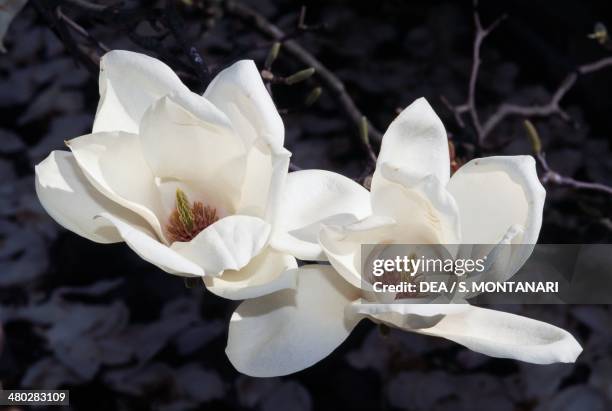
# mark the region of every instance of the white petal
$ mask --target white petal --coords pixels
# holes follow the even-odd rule
[[[260,217],[274,225],[277,217],[277,211],[281,202],[282,189],[287,176],[291,153],[284,149],[277,151],[264,140],[260,138],[254,143],[249,152],[246,163],[246,171],[238,213]]]
[[[270,234],[270,225],[263,220],[255,217],[239,215],[232,215],[221,219],[209,226],[188,242],[174,242],[170,248],[202,267],[206,275],[218,276],[225,270],[239,270],[248,264],[252,258],[259,254],[266,245]]]
[[[444,186],[448,182],[450,174],[450,162],[447,135],[443,124],[429,104],[424,98],[420,98],[404,109],[388,128],[384,135],[377,163],[377,173],[381,164],[388,163],[399,165],[415,175],[422,176],[433,174]]]
[[[224,271],[222,276],[216,277],[205,276],[204,281],[208,290],[221,297],[236,300],[240,300],[260,297],[284,289],[295,288],[297,284],[297,264],[296,260],[292,256],[278,252],[268,247],[243,268],[237,271],[229,270]]]
[[[418,329],[432,327],[449,314],[457,314],[471,307],[466,304],[455,304],[419,303],[407,304],[396,302],[385,304],[374,303],[360,300],[353,303],[347,310],[347,315],[353,315],[359,317],[366,317],[378,323],[382,323],[405,330],[410,331]]]
[[[346,224],[366,217],[371,214],[369,192],[362,186],[350,179],[334,172],[322,170],[305,170],[289,173],[283,191],[277,222],[277,227],[272,242],[277,249],[285,251],[303,260],[320,260],[325,258],[318,244],[318,235],[321,223],[330,224]]]
[[[154,177],[143,157],[139,137],[133,134],[118,132],[108,133],[104,132],[86,135],[73,139],[67,142],[80,168],[94,187],[110,199],[144,218],[151,226],[160,238],[164,238],[159,219],[162,213],[160,198],[155,183]]]
[[[361,277],[362,260],[361,249],[364,244],[440,244],[438,233],[429,225],[421,221],[406,222],[399,224],[389,217],[383,217],[374,215],[356,223],[343,226],[323,226],[319,238],[320,244],[330,263],[348,282],[367,291],[371,291],[370,282]]]
[[[446,316],[432,328],[419,330],[420,333],[442,337],[458,343],[474,351],[495,357],[515,359],[538,364],[548,364],[558,362],[574,362],[578,356],[582,352],[582,348],[572,335],[560,328],[543,322],[513,314],[471,306],[468,310]]]
[[[249,60],[241,60],[220,72],[212,81],[205,92],[204,97],[212,102],[229,117],[238,134],[250,144],[260,137],[265,139],[272,147],[279,148],[283,146],[284,140],[284,127],[280,116],[269,94],[264,85],[259,72],[253,61]]]
[[[529,156],[500,156],[472,160],[459,169],[450,180],[448,187],[449,192],[455,197],[460,213],[463,244],[497,244],[510,233],[514,233],[510,242],[518,246],[503,245],[502,248],[513,247],[505,277],[513,275],[524,263],[531,253],[532,248],[520,244],[536,244],[541,226],[544,203],[546,193],[538,178],[534,159]]]
[[[226,352],[231,362],[238,371],[251,376],[268,377],[291,374],[311,366],[327,356],[346,339],[358,320],[347,320],[344,315],[345,308],[359,296],[359,292],[341,279],[330,266],[311,265],[298,268],[298,286],[296,290],[285,290],[263,297],[243,302],[234,313],[231,319]]]
[[[439,233],[441,242],[447,244],[459,243],[461,233],[460,226],[459,210],[454,198],[433,174],[424,176],[412,174],[408,169],[394,166],[389,163],[379,165],[373,180],[371,194],[373,213],[377,215],[388,216],[400,223],[410,222],[416,220],[427,222]]]
[[[223,118],[204,98],[192,93],[179,96],[167,96],[154,103],[144,116],[141,124],[140,137],[145,160],[155,176],[163,179],[190,182],[197,186],[204,198],[193,198],[192,201],[202,201],[206,204],[225,209],[227,213],[233,213],[240,198],[240,191],[244,177],[246,158],[246,148],[243,141],[236,135]]]
[[[99,219],[107,220],[114,225],[128,246],[138,254],[142,258],[169,273],[184,276],[204,276],[204,270],[196,264],[165,245],[156,240],[151,232],[147,232],[146,228],[136,226],[108,213],[100,213]]]
[[[100,62],[100,74],[99,83],[100,99],[93,127],[93,132],[109,131],[121,131],[137,133],[142,116],[148,107],[159,98],[173,91],[178,92],[188,92],[187,87],[183,84],[170,67],[157,59],[138,53],[121,50],[113,50],[104,55]]]
[[[459,208],[462,224],[462,242],[473,244],[497,244],[502,238],[510,227],[517,224],[525,229],[521,243],[536,244],[541,225],[543,208],[546,193],[537,176],[534,159],[530,156],[497,156],[472,160],[460,168],[453,176],[447,188],[455,198]]]
[[[534,244],[522,244],[513,242],[523,234],[523,230],[521,226],[517,225],[512,225],[509,229],[500,242],[494,245],[488,244],[460,244],[458,248],[457,255],[457,259],[485,259],[484,270],[480,272],[472,272],[461,280],[466,284],[467,291],[472,289],[471,283],[476,283],[484,281],[491,282],[501,282],[509,280],[522,266],[527,259],[531,254],[535,246]],[[467,292],[463,293],[459,292],[464,298],[470,298],[479,294],[476,292]]]
[[[385,242],[387,238],[393,238],[393,231],[396,226],[395,220],[376,216],[372,216],[358,222],[342,226],[323,225],[319,237],[320,246],[331,264],[345,280],[355,287],[361,288],[366,284],[362,280],[361,273],[361,244],[375,244],[379,242]]]
[[[36,191],[39,199],[45,210],[63,227],[90,240],[101,243],[111,243],[123,241],[121,237],[112,224],[94,217],[106,210],[115,214],[124,215],[131,213],[107,198],[95,189],[88,181],[79,168],[72,154],[64,151],[52,151],[48,157],[35,167],[36,181]]]

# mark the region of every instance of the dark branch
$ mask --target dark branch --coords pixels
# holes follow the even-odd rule
[[[101,5],[87,1],[83,0],[65,0],[68,4],[90,12],[101,12],[106,10],[110,6],[106,5]]]
[[[473,58],[468,90],[468,96],[467,101],[464,106],[466,111],[468,111],[477,134],[478,142],[480,145],[485,137],[484,131],[479,116],[476,106],[476,88],[479,70],[481,62],[480,56],[480,52],[483,42],[486,38],[506,17],[504,14],[486,28],[483,27],[477,8],[477,0],[474,0],[474,11],[473,16],[476,29],[476,34],[473,49]]]
[[[501,121],[512,115],[519,115],[527,117],[539,117],[557,114],[567,121],[570,116],[560,107],[560,103],[569,90],[574,86],[579,76],[589,74],[607,67],[612,66],[612,57],[608,57],[591,63],[580,66],[572,73],[568,74],[558,87],[548,103],[540,105],[525,106],[510,104],[502,104],[495,113],[491,115],[482,128],[483,139],[487,137]]]
[[[563,186],[575,189],[579,189],[603,192],[608,194],[612,194],[612,188],[604,184],[580,181],[567,176],[561,175],[550,167],[546,159],[546,155],[542,150],[542,145],[539,133],[535,125],[530,120],[526,119],[524,122],[525,129],[530,141],[537,160],[544,172],[540,179],[543,184],[551,183],[556,185]]]
[[[355,136],[359,136],[360,125],[364,116],[347,92],[343,82],[317,59],[294,40],[286,40],[286,36],[284,32],[275,25],[268,21],[263,15],[247,6],[233,1],[227,1],[226,6],[227,12],[252,23],[262,33],[276,41],[283,43],[283,49],[305,65],[314,68],[321,81],[326,88],[331,90],[332,94],[341,105],[348,116],[355,126],[357,132]],[[382,142],[382,135],[368,120],[368,133],[370,141],[378,143]],[[373,150],[368,141],[360,138],[358,139],[368,153]]]
[[[476,89],[481,60],[480,53],[483,41],[499,24],[507,16],[503,15],[487,27],[483,27],[477,8],[477,1],[474,1],[474,11],[473,15],[476,31],[473,48],[473,59],[469,82],[467,99],[465,103],[458,105],[452,105],[443,95],[441,98],[442,102],[454,115],[459,126],[463,128],[465,124],[463,117],[464,113],[469,113],[471,123],[475,130],[478,144],[482,146],[491,133],[502,121],[511,116],[538,117],[557,115],[567,121],[571,118],[560,106],[561,101],[572,88],[580,76],[592,73],[612,65],[612,57],[603,58],[597,61],[579,66],[565,77],[547,103],[543,104],[526,106],[506,103],[501,104],[495,112],[483,123],[480,118],[476,101]]]
[[[562,175],[550,168],[543,152],[535,154],[544,172],[543,176],[540,178],[543,184],[551,183],[559,186],[563,186],[575,189],[595,191],[601,192],[612,195],[612,187],[599,183],[586,182],[578,180]]]
[[[83,37],[90,41],[93,44],[102,51],[106,53],[111,50],[103,43],[94,38],[89,32],[80,25],[63,13],[60,7],[55,10],[59,21],[63,21],[75,31]]]

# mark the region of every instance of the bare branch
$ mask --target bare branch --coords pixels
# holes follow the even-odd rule
[[[476,31],[473,47],[472,56],[472,63],[469,80],[467,98],[465,103],[458,105],[453,105],[444,97],[440,98],[447,108],[452,111],[459,126],[463,128],[465,124],[462,117],[463,113],[469,113],[472,124],[476,132],[477,143],[480,145],[486,136],[485,127],[482,123],[477,109],[476,98],[476,89],[481,61],[480,53],[483,41],[490,35],[507,16],[505,14],[499,17],[492,23],[486,27],[483,26],[478,9],[478,0],[473,0],[473,18]]]
[[[539,133],[536,127],[530,120],[526,119],[524,122],[524,126],[536,157],[544,173],[540,179],[543,184],[551,183],[556,185],[568,187],[576,189],[581,189],[604,192],[608,194],[612,194],[612,187],[599,183],[586,182],[574,179],[570,177],[561,175],[550,167],[546,159],[546,155],[542,150],[542,145]]]
[[[64,0],[69,4],[82,9],[92,12],[100,12],[104,11],[111,6],[106,5],[102,5],[94,3],[84,0]]]
[[[584,75],[592,73],[607,67],[612,66],[612,57],[607,57],[594,62],[579,66],[573,73],[568,74],[558,87],[548,103],[540,105],[525,106],[510,104],[502,104],[495,113],[491,115],[484,125],[482,131],[483,135],[483,139],[487,137],[499,123],[509,116],[517,115],[533,117],[537,116],[541,117],[555,114],[560,116],[567,121],[570,117],[560,106],[561,101],[567,93],[575,84],[580,75]]]
[[[480,121],[475,101],[476,95],[476,87],[481,60],[480,57],[480,51],[483,42],[486,38],[507,16],[503,15],[494,21],[492,24],[485,28],[483,28],[478,11],[476,10],[477,4],[477,0],[474,3],[474,20],[476,28],[476,35],[473,48],[473,58],[468,90],[468,97],[465,105],[469,112],[473,124],[476,130],[478,138],[478,142],[481,143],[484,138],[483,127]]]
[[[355,126],[358,133],[364,115],[358,108],[347,92],[343,82],[317,59],[294,40],[286,40],[286,36],[284,32],[275,25],[270,22],[260,13],[243,4],[233,1],[227,1],[226,6],[226,11],[244,20],[250,21],[262,33],[276,41],[283,43],[283,50],[287,52],[308,67],[313,67],[325,87],[332,91],[331,93],[341,105],[348,116]],[[367,119],[369,140],[378,143],[382,142],[382,135]],[[368,142],[360,138],[359,139],[365,150],[369,153],[372,149]],[[357,132],[356,137],[360,137]]]
[[[544,171],[544,175],[540,178],[543,184],[551,183],[559,186],[563,186],[576,189],[595,191],[601,192],[612,195],[612,188],[604,184],[581,181],[562,175],[550,168],[545,157],[545,153],[540,152],[535,155]]]
[[[560,102],[572,88],[580,76],[592,73],[612,65],[612,57],[603,58],[594,62],[579,66],[565,77],[547,103],[543,104],[526,106],[506,103],[501,104],[495,112],[483,123],[479,117],[476,101],[476,89],[481,60],[480,51],[483,42],[486,38],[500,23],[507,16],[503,15],[486,28],[483,27],[477,8],[477,0],[475,0],[473,17],[476,30],[473,48],[473,58],[466,102],[460,105],[452,105],[445,97],[441,97],[442,102],[454,115],[459,126],[464,128],[463,114],[469,113],[471,122],[476,132],[478,145],[482,146],[485,140],[502,121],[511,116],[540,117],[558,115],[566,121],[571,117],[560,107]]]
[[[593,72],[597,71],[606,67],[612,66],[612,56],[611,56],[594,62],[580,66],[577,70],[579,74],[589,74]]]
[[[94,44],[101,50],[106,53],[111,50],[103,43],[94,38],[87,30],[63,13],[60,7],[57,7],[56,12],[59,21],[63,21],[74,30],[89,41]]]
[[[461,128],[465,128],[465,122],[463,121],[462,114],[468,111],[469,109],[466,104],[456,106],[452,105],[448,99],[444,95],[440,95],[440,99],[445,106],[446,106],[449,111],[453,112],[456,121]]]

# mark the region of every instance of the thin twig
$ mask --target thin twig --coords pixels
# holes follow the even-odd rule
[[[479,116],[476,106],[476,88],[480,64],[481,64],[480,53],[482,44],[486,37],[506,18],[506,14],[501,16],[488,26],[484,28],[481,21],[480,16],[477,10],[478,1],[474,0],[474,11],[473,16],[476,29],[476,34],[473,49],[473,58],[468,90],[468,97],[465,105],[469,113],[477,134],[479,145],[485,137],[484,131]]]
[[[612,188],[604,184],[580,181],[570,177],[562,175],[551,168],[546,159],[546,154],[542,150],[542,144],[540,136],[536,126],[527,118],[524,122],[525,129],[532,146],[535,156],[544,172],[540,179],[543,184],[551,183],[556,185],[568,187],[576,189],[581,189],[604,192],[608,194],[612,194]]]
[[[100,12],[104,11],[110,7],[112,6],[107,5],[102,5],[83,0],[65,0],[65,2],[82,9],[92,12]]]
[[[589,74],[607,67],[612,66],[612,57],[607,57],[594,62],[579,66],[575,71],[567,75],[558,87],[548,103],[539,105],[525,106],[510,104],[502,104],[495,113],[490,116],[483,126],[483,139],[487,137],[501,121],[509,116],[518,115],[529,117],[541,117],[555,114],[560,116],[567,121],[570,117],[560,106],[561,101],[567,93],[575,84],[579,76]]]
[[[284,32],[275,25],[268,21],[263,15],[251,8],[243,4],[233,1],[226,1],[226,11],[244,20],[250,21],[260,31],[272,39],[283,43],[283,50],[287,52],[307,66],[315,68],[316,72],[324,86],[330,90],[332,95],[336,98],[354,125],[358,133],[361,122],[364,116],[347,92],[345,86],[341,80],[310,53],[294,40],[286,40],[286,36]],[[371,141],[378,143],[382,142],[382,135],[368,120],[368,133]],[[372,149],[368,142],[360,138],[360,141],[368,153]],[[360,136],[357,132],[356,136]]]
[[[452,105],[448,99],[444,95],[440,95],[440,99],[447,108],[450,111],[454,114],[455,120],[460,127],[463,128],[466,126],[462,118],[462,114],[468,111],[468,107],[465,104],[457,106]]]
[[[525,117],[540,117],[556,114],[567,120],[569,116],[560,106],[561,101],[567,93],[575,84],[579,77],[612,66],[612,57],[603,58],[594,62],[579,66],[561,82],[548,103],[540,105],[524,106],[504,103],[482,124],[479,116],[475,99],[477,81],[480,65],[480,51],[483,41],[497,26],[506,17],[503,16],[484,29],[477,9],[477,0],[474,0],[474,19],[476,32],[473,49],[473,60],[468,89],[467,101],[460,105],[453,105],[442,95],[441,100],[454,115],[456,120],[460,127],[465,126],[462,116],[468,112],[476,133],[478,143],[481,147],[484,141],[501,121],[512,115],[521,115]],[[570,188],[595,191],[612,194],[612,188],[604,184],[581,181],[567,176],[562,175],[551,168],[546,160],[545,153],[541,151],[541,142],[536,130],[530,122],[525,122],[532,139],[538,143],[534,147],[535,155],[544,172],[540,179],[544,185],[549,183]]]
[[[476,103],[476,89],[481,61],[480,53],[483,42],[491,33],[507,16],[503,15],[499,17],[492,23],[485,28],[482,23],[478,9],[478,0],[473,0],[473,18],[476,31],[474,41],[472,55],[472,63],[469,80],[467,98],[465,103],[458,105],[452,105],[445,96],[441,96],[442,102],[454,115],[459,126],[463,128],[465,124],[462,117],[463,113],[468,113],[476,133],[477,144],[481,145],[486,135],[484,131],[485,126],[482,125]]]
[[[321,32],[327,30],[328,26],[324,23],[316,24],[314,25],[306,24],[306,12],[307,10],[306,6],[302,6],[299,13],[298,18],[297,24],[294,30],[289,31],[285,31],[283,41],[286,41],[290,39],[294,39],[302,35],[307,32]]]
[[[40,0],[32,0],[31,3],[40,15],[46,22],[51,30],[55,33],[59,40],[63,43],[67,50],[75,59],[77,63],[82,65],[93,76],[97,76],[98,66],[98,62],[93,54],[88,51],[85,47],[78,44],[72,35],[65,20],[62,20],[56,12],[47,2]]]
[[[545,153],[539,152],[536,156],[544,172],[543,176],[540,178],[543,184],[551,183],[559,186],[563,186],[575,189],[578,189],[596,191],[606,193],[612,196],[612,188],[604,184],[580,181],[570,177],[562,175],[550,168],[545,157]]]
[[[482,146],[485,140],[499,124],[509,116],[540,117],[552,115],[557,115],[567,121],[571,118],[560,106],[560,102],[575,84],[579,77],[612,66],[612,57],[603,58],[594,62],[579,66],[565,77],[547,103],[543,104],[526,106],[506,103],[501,104],[495,112],[483,123],[480,118],[476,102],[476,89],[481,60],[480,51],[484,40],[499,24],[506,16],[502,16],[484,29],[477,9],[478,1],[474,0],[474,17],[476,31],[473,48],[473,58],[466,103],[458,105],[452,105],[445,97],[441,96],[442,102],[454,115],[459,126],[464,128],[463,114],[469,113],[471,122],[476,132],[478,145]]]
[[[65,14],[62,11],[60,7],[57,7],[56,12],[59,21],[63,21],[69,26],[83,37],[89,40],[93,44],[94,44],[101,50],[106,53],[111,50],[103,43],[94,38],[88,31]]]
[[[298,28],[304,30],[305,30],[309,27],[305,24],[306,10],[307,10],[306,6],[302,5],[299,16],[298,21]]]

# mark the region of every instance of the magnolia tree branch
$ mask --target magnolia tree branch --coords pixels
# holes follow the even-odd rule
[[[486,139],[502,121],[511,116],[536,117],[543,117],[553,115],[558,115],[567,121],[571,117],[561,108],[560,103],[566,94],[572,89],[579,77],[612,66],[612,56],[603,58],[594,62],[581,65],[565,77],[547,103],[543,104],[526,106],[506,103],[501,104],[495,112],[486,119],[483,124],[480,118],[476,101],[476,89],[481,60],[480,53],[483,41],[499,24],[506,16],[502,16],[485,28],[482,24],[477,8],[478,4],[475,0],[473,17],[476,31],[473,48],[473,58],[466,102],[460,105],[453,105],[442,95],[441,100],[454,115],[459,127],[465,127],[463,116],[467,113],[475,130],[478,145],[482,147]],[[536,157],[544,173],[541,177],[542,184],[549,183],[570,188],[595,191],[612,194],[612,188],[604,184],[580,181],[560,174],[551,168],[547,162],[545,153],[541,151],[540,139],[536,129],[530,121],[526,120],[525,124],[530,138],[533,144]]]
[[[102,5],[87,1],[83,0],[65,0],[65,2],[73,6],[92,12],[100,12],[104,11],[111,6],[106,5]]]
[[[546,159],[546,153],[542,151],[542,145],[538,130],[530,120],[525,120],[524,124],[527,135],[530,139],[535,156],[543,171],[543,173],[540,179],[543,184],[552,184],[576,189],[596,191],[608,194],[612,194],[612,188],[604,184],[581,181],[567,176],[562,175],[551,168]]]
[[[84,45],[78,43],[72,34],[72,30],[84,37],[91,43],[96,43],[86,30],[64,15],[59,5],[54,5],[41,0],[32,0],[31,3],[49,27],[55,34],[75,60],[88,70],[93,77],[97,75],[99,61],[94,50]]]
[[[606,193],[612,196],[612,188],[604,184],[580,181],[570,177],[562,175],[549,167],[546,158],[545,153],[540,152],[535,155],[544,171],[544,173],[541,178],[543,184],[551,183],[559,186],[563,186],[575,189],[596,191]]]
[[[468,112],[472,125],[475,130],[478,144],[482,146],[491,133],[502,121],[511,116],[536,117],[542,117],[552,115],[558,115],[567,121],[571,118],[560,106],[560,102],[575,84],[579,77],[612,66],[612,57],[603,58],[597,61],[579,66],[565,77],[547,103],[538,105],[520,105],[505,103],[501,104],[484,122],[480,119],[476,102],[476,90],[481,61],[480,54],[482,43],[506,16],[502,16],[485,28],[482,24],[480,15],[477,9],[478,4],[475,0],[473,17],[476,31],[473,48],[473,57],[468,89],[468,95],[465,103],[458,105],[451,104],[445,97],[441,97],[442,101],[449,110],[453,112],[456,120],[460,127],[466,127],[462,116]]]
[[[478,1],[474,0],[474,9],[473,18],[476,31],[473,47],[472,56],[472,64],[468,86],[467,98],[465,103],[458,105],[452,105],[444,96],[440,97],[448,109],[452,111],[459,126],[463,128],[465,124],[462,117],[464,113],[468,113],[476,133],[478,145],[481,145],[486,135],[484,131],[485,126],[481,122],[477,108],[476,99],[476,90],[481,61],[480,55],[483,42],[498,26],[507,16],[503,14],[487,27],[483,27],[480,15],[477,10]]]
[[[94,45],[105,53],[111,50],[103,43],[94,38],[89,32],[80,25],[63,13],[59,6],[56,10],[58,20],[66,22],[66,24],[83,37],[90,41]]]
[[[491,115],[482,128],[482,141],[490,134],[499,123],[508,117],[514,115],[518,115],[528,117],[541,117],[555,114],[561,116],[564,120],[569,120],[569,115],[560,107],[560,103],[563,98],[576,82],[579,76],[589,74],[607,67],[612,66],[612,57],[607,57],[591,63],[579,66],[575,71],[567,75],[555,92],[548,103],[540,105],[525,106],[510,104],[503,104]]]
[[[349,95],[343,82],[321,62],[294,40],[288,38],[286,34],[279,28],[268,20],[262,14],[246,5],[233,1],[226,1],[226,11],[230,14],[249,22],[262,33],[274,40],[283,44],[283,49],[304,64],[315,69],[316,73],[325,87],[330,90],[358,131],[359,141],[367,153],[370,162],[376,162],[376,155],[369,141],[378,143],[382,142],[382,134],[366,118]],[[367,139],[362,138],[365,118]]]
[[[152,51],[175,66],[177,74],[182,77],[197,81],[203,92],[209,81],[209,70],[204,60],[195,47],[189,43],[184,33],[184,22],[176,7],[174,0],[167,0],[164,8],[145,6],[137,6],[125,7],[122,1],[114,1],[105,5],[83,0],[31,0],[35,7],[74,58],[89,70],[93,77],[97,77],[100,54],[109,51],[108,47],[94,38],[84,27],[79,24],[64,11],[80,12],[79,16],[95,19],[123,33],[136,44],[144,49]],[[160,31],[159,35],[142,36],[136,33],[135,28],[141,21],[148,21],[155,30]],[[162,40],[168,36],[172,36],[184,55],[183,59],[177,56],[162,45]],[[73,36],[72,31],[88,41],[93,47],[77,43]]]
[[[479,143],[481,143],[485,136],[483,128],[476,107],[476,88],[480,65],[481,61],[480,56],[481,45],[486,38],[506,17],[505,15],[501,16],[486,28],[483,28],[479,13],[475,12],[474,15],[474,21],[476,29],[476,35],[473,50],[473,60],[468,89],[468,96],[467,101],[465,104],[465,110],[469,112],[473,124],[478,135]],[[477,6],[477,2],[474,2],[475,6]]]

